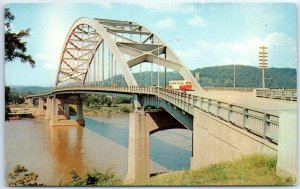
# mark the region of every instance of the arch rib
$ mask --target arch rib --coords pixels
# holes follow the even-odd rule
[[[187,68],[170,47],[157,36],[145,27],[139,24],[133,22],[103,19],[79,18],[72,26],[69,31],[66,39],[64,45],[57,74],[56,85],[57,86],[61,79],[64,80],[70,78],[76,81],[82,81],[82,85],[84,85],[89,68],[97,50],[102,42],[107,47],[118,65],[124,76],[125,80],[129,86],[136,86],[137,83],[130,69],[130,67],[137,65],[144,62],[148,62],[166,67],[176,71],[186,80],[191,80],[195,90],[203,91],[201,87]],[[82,53],[76,56],[68,51],[72,50]],[[141,40],[132,39],[130,35],[138,35]],[[132,58],[128,61],[125,61],[124,54],[128,55]],[[70,62],[77,60],[78,64],[74,66]],[[82,46],[78,45],[79,42],[86,43]],[[88,35],[87,39],[82,35]],[[159,56],[162,54],[166,55],[163,57]],[[89,30],[91,27],[92,31]]]

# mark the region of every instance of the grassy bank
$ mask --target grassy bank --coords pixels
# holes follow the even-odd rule
[[[190,171],[178,171],[166,173],[151,177],[150,179],[134,183],[132,185],[144,185],[142,186],[151,185],[155,186],[166,185],[172,186],[181,185],[247,185],[292,185],[296,182],[290,178],[287,179],[276,176],[276,158],[273,156],[263,155],[259,155],[258,154],[254,155],[248,156],[232,162],[227,162],[209,166],[198,170]]]

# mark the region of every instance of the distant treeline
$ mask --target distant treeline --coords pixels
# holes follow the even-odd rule
[[[196,69],[192,71],[193,73],[198,72],[200,73],[200,82],[201,86],[228,87],[233,87],[233,65],[225,65],[227,66],[222,66],[208,67]],[[268,68],[265,73],[265,78],[266,87],[275,88],[297,88],[297,76],[296,69],[290,68]],[[262,72],[259,68],[250,66],[236,65],[236,87],[259,87],[261,83],[262,79]]]
[[[233,65],[227,65],[225,66],[218,66],[199,68],[191,71],[194,76],[197,71],[200,75],[200,85],[204,87],[233,87]],[[297,88],[297,76],[296,69],[292,68],[267,68],[265,75],[265,79],[266,87],[275,88]],[[235,69],[236,71],[236,87],[260,87],[262,79],[262,72],[259,68],[251,66],[236,65]],[[135,73],[134,72],[134,76],[140,86],[150,86],[157,85],[157,81],[158,77],[157,72],[145,71],[147,72]],[[19,93],[28,94],[33,94],[46,92],[52,89],[51,87],[23,86],[12,86],[11,89]],[[179,80],[183,78],[176,72],[171,72],[167,71],[165,81],[165,73],[161,71],[160,74],[160,86],[164,86],[166,80],[166,84],[171,80]],[[113,83],[120,85],[126,85],[125,79],[118,75],[113,78]],[[104,83],[107,85],[110,85],[111,81],[107,79]]]

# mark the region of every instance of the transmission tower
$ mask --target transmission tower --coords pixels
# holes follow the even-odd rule
[[[263,45],[264,46],[260,46],[259,49],[259,68],[262,69],[262,88],[265,88],[265,69],[269,68],[268,67],[268,62],[267,64],[268,58],[267,60],[268,56],[267,47]]]

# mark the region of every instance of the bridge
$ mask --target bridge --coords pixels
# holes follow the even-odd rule
[[[277,174],[285,176],[296,176],[296,140],[297,136],[296,119],[296,103],[292,102],[284,108],[278,109],[283,101],[253,97],[236,100],[221,93],[213,95],[203,90],[192,74],[168,45],[156,35],[145,27],[135,22],[103,19],[79,18],[71,27],[66,38],[58,65],[58,70],[54,89],[44,94],[32,95],[27,97],[30,107],[37,106],[36,115],[44,115],[49,121],[49,125],[54,126],[79,125],[85,126],[82,101],[82,94],[96,94],[133,96],[135,111],[130,113],[129,130],[128,163],[128,171],[126,179],[129,181],[148,178],[150,176],[149,135],[162,130],[177,128],[188,129],[193,132],[193,141],[191,163],[191,169],[195,169],[215,163],[229,160],[253,153],[269,153],[277,155]],[[166,85],[167,69],[180,74],[183,79],[191,81],[194,90],[186,93],[161,87],[160,66],[165,69],[164,79]],[[142,78],[141,71],[142,65],[152,70],[150,81],[141,82],[137,77]],[[70,120],[69,109],[69,104],[75,104],[77,108],[77,116],[75,120]],[[157,67],[157,77],[158,85],[154,86],[153,65]],[[140,73],[133,70],[140,65]],[[164,111],[152,111],[156,108],[164,109]],[[265,104],[270,109],[260,108]]]

